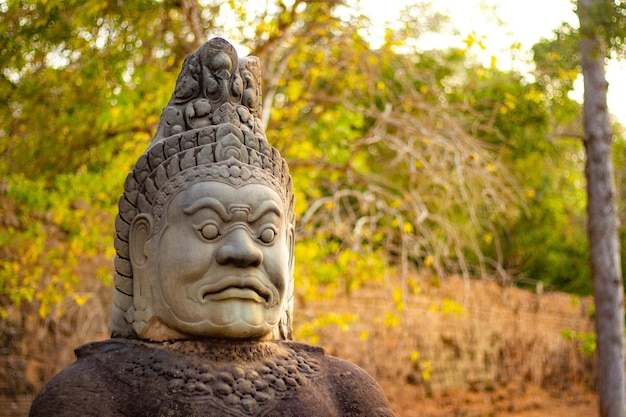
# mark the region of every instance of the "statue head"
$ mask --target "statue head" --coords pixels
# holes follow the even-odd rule
[[[170,101],[163,111],[157,132],[145,153],[139,158],[126,180],[116,220],[115,294],[111,323],[113,336],[132,337],[160,340],[200,337],[255,339],[290,339],[293,302],[293,262],[294,228],[293,191],[286,163],[277,150],[269,145],[259,119],[261,97],[259,60],[254,57],[239,59],[234,48],[223,39],[214,38],[186,58]]]

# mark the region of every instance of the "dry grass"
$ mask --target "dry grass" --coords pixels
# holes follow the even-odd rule
[[[398,416],[537,416],[596,415],[597,399],[592,390],[595,377],[594,360],[580,352],[577,341],[563,339],[562,330],[591,331],[593,327],[589,312],[591,300],[555,293],[540,294],[513,288],[504,289],[495,283],[482,281],[466,282],[457,278],[449,278],[439,283],[416,277],[420,290],[401,299],[391,283],[380,283],[334,299],[296,304],[296,328],[302,330],[304,324],[333,312],[332,320],[318,320],[317,324],[334,323],[308,328],[315,330],[317,340],[329,353],[355,362],[372,374],[381,383]],[[58,323],[40,321],[28,310],[13,310],[10,319],[1,323],[5,352],[0,357],[0,403],[14,406],[11,416],[24,416],[28,406],[28,399],[53,375],[73,360],[73,348],[86,342],[106,338],[111,290],[100,285],[82,308],[68,306],[68,315]],[[398,312],[399,301],[405,308]]]
[[[537,294],[532,291],[502,287],[493,282],[479,281],[466,282],[458,278],[450,278],[436,285],[425,279],[420,280],[420,291],[405,298],[405,310],[398,312],[393,290],[385,285],[366,289],[331,301],[311,303],[296,308],[303,316],[314,317],[332,311],[341,315],[351,314],[354,321],[344,326],[329,326],[319,330],[319,342],[329,353],[355,361],[378,379],[387,393],[399,416],[445,415],[476,416],[513,415],[595,415],[597,402],[592,390],[595,378],[594,359],[581,352],[579,342],[562,337],[564,328],[586,333],[593,330],[593,323],[590,317],[591,299],[556,293]],[[389,319],[390,315],[399,318],[399,323]]]

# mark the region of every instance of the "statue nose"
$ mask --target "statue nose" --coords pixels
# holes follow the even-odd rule
[[[233,265],[239,267],[255,267],[261,265],[263,258],[263,254],[260,249],[256,246],[252,238],[247,230],[243,228],[237,228],[232,230],[226,235],[222,241],[222,245],[216,250],[216,261],[222,265]]]

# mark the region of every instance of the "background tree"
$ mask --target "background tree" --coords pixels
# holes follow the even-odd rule
[[[327,34],[322,41],[303,45],[287,66],[285,84],[279,87],[270,127],[291,162],[299,194],[305,198],[301,213],[300,230],[302,253],[315,254],[320,263],[306,265],[310,282],[326,283],[344,278],[346,289],[367,279],[368,264],[377,259],[394,266],[405,275],[409,267],[430,269],[440,276],[451,273],[486,275],[492,260],[486,260],[480,245],[484,236],[492,233],[494,219],[505,217],[505,208],[516,198],[514,181],[498,160],[493,148],[486,147],[465,130],[454,110],[440,107],[445,94],[440,85],[441,79],[451,74],[444,67],[447,54],[399,54],[394,51],[402,42],[391,37],[378,50],[371,50],[354,25],[344,26],[342,30]],[[364,268],[330,267],[341,264],[343,260],[362,264]],[[462,60],[465,52],[456,50],[448,54]],[[325,276],[321,271],[335,272],[335,278]],[[296,126],[297,135],[293,135],[290,126]],[[308,143],[301,138],[312,138]]]
[[[405,277],[409,266],[432,267],[439,276],[460,271],[468,278],[500,262],[485,258],[480,244],[494,234],[494,221],[514,197],[513,180],[499,162],[494,147],[486,147],[466,130],[453,112],[441,106],[446,96],[439,83],[455,71],[446,68],[446,59],[462,62],[464,51],[418,57],[415,50],[399,54],[396,49],[442,18],[419,10],[406,14],[406,30],[389,34],[385,46],[373,51],[362,35],[369,22],[356,10],[337,12],[338,2],[283,2],[253,13],[241,4],[204,5],[191,1],[177,3],[141,1],[129,8],[92,1],[75,8],[73,3],[6,2],[0,23],[6,46],[0,51],[3,67],[2,91],[6,117],[1,122],[4,188],[18,215],[4,230],[5,253],[0,271],[3,295],[15,304],[23,300],[36,303],[43,318],[67,296],[79,302],[84,301],[75,290],[80,281],[76,269],[89,256],[111,254],[111,244],[106,238],[124,173],[147,144],[182,58],[204,40],[229,12],[237,16],[231,36],[251,46],[265,65],[265,111],[274,142],[292,162],[301,218],[301,248],[318,255],[301,258],[300,278],[306,289],[320,282],[350,287],[378,275],[370,273],[398,264]],[[345,266],[356,263],[352,277],[342,277]],[[104,267],[99,274],[109,281]]]
[[[157,122],[160,109],[171,92],[163,86],[172,84],[181,60],[200,43],[189,24],[192,9],[190,1],[173,4],[140,0],[131,4],[94,1],[82,2],[32,2],[8,1],[1,4],[0,75],[0,144],[2,188],[7,207],[12,207],[1,233],[0,293],[3,307],[25,300],[36,305],[41,317],[59,313],[66,297],[82,303],[85,297],[75,292],[80,280],[77,271],[81,263],[94,256],[111,256],[110,230],[121,183],[132,162],[148,142]],[[109,268],[102,268],[99,275],[108,282]],[[212,22],[205,22],[205,27],[210,30]]]
[[[621,49],[626,27],[626,5],[619,1],[599,0],[578,0],[577,11],[580,22],[580,46],[582,71],[584,78],[584,119],[586,159],[585,173],[587,180],[588,208],[588,231],[590,251],[590,260],[596,308],[596,326],[598,349],[600,412],[601,417],[620,417],[625,415],[624,356],[623,350],[624,338],[624,311],[617,214],[612,154],[613,133],[611,129],[606,95],[608,84],[605,78],[605,62],[610,45]]]

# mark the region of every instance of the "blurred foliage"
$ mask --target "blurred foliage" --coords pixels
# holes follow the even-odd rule
[[[431,360],[420,359],[420,351],[412,351],[410,356],[410,360],[413,365],[420,373],[421,378],[424,382],[428,382],[434,369],[433,368],[433,364]]]
[[[594,2],[581,12],[589,15],[590,23],[584,30],[589,32],[582,34],[593,36],[591,37],[600,36],[607,47],[607,54],[624,58],[626,51],[626,1],[620,0],[603,0]],[[578,10],[579,15],[582,10]]]
[[[463,317],[467,317],[468,313],[467,309],[461,304],[453,300],[448,297],[444,297],[441,301],[440,305],[434,305],[429,308],[429,311],[434,312],[438,312],[443,315],[453,315],[457,319]]]
[[[583,154],[578,140],[580,105],[567,96],[579,71],[569,42],[575,33],[565,26],[535,48],[535,79],[475,63],[473,51],[481,42],[469,36],[463,49],[420,51],[413,46],[424,33],[446,30],[446,20],[421,3],[406,10],[396,29],[387,29],[382,45],[375,48],[367,41],[373,26],[357,7],[337,0],[270,2],[263,9],[251,2],[141,0],[132,2],[0,0],[0,198],[3,207],[0,231],[0,313],[13,303],[28,302],[44,317],[59,311],[62,299],[81,303],[79,264],[94,254],[112,256],[113,217],[126,173],[150,141],[184,57],[208,38],[220,34],[262,58],[264,82],[264,117],[271,141],[289,161],[296,190],[298,225],[296,292],[303,299],[335,295],[398,274],[403,278],[401,291],[410,290],[409,272],[416,267],[433,276],[461,273],[467,278],[495,276],[506,284],[523,277],[543,281],[557,288],[586,294],[590,290],[584,227]],[[624,193],[625,159],[617,152],[616,163],[620,189]],[[393,325],[399,317],[390,312],[386,324]],[[107,271],[99,271],[99,277],[110,282]]]
[[[567,96],[572,87],[572,74],[567,72],[557,73],[553,77],[565,77],[566,81],[540,77],[535,81],[530,81],[515,73],[501,71],[495,68],[470,68],[466,75],[466,82],[453,89],[455,100],[468,104],[466,112],[472,116],[470,128],[480,138],[498,148],[501,163],[507,167],[516,180],[524,200],[524,207],[518,216],[507,219],[485,243],[496,242],[485,248],[508,273],[520,278],[539,280],[562,290],[588,294],[591,290],[585,230],[584,150],[580,138],[573,138],[571,132],[580,132],[579,105]],[[542,68],[541,60],[536,54],[537,68]]]
[[[312,319],[301,322],[296,328],[294,334],[294,338],[297,340],[301,340],[311,344],[319,344],[320,338],[320,332],[327,331],[329,326],[335,326],[340,329],[342,333],[347,333],[350,329],[350,323],[354,322],[358,318],[354,315],[350,314],[339,314],[330,312],[332,313],[323,314]]]
[[[597,345],[596,338],[596,333],[594,332],[577,331],[567,328],[561,332],[562,337],[566,340],[570,340],[575,342],[578,346],[580,352],[587,356],[591,356],[595,353]]]

